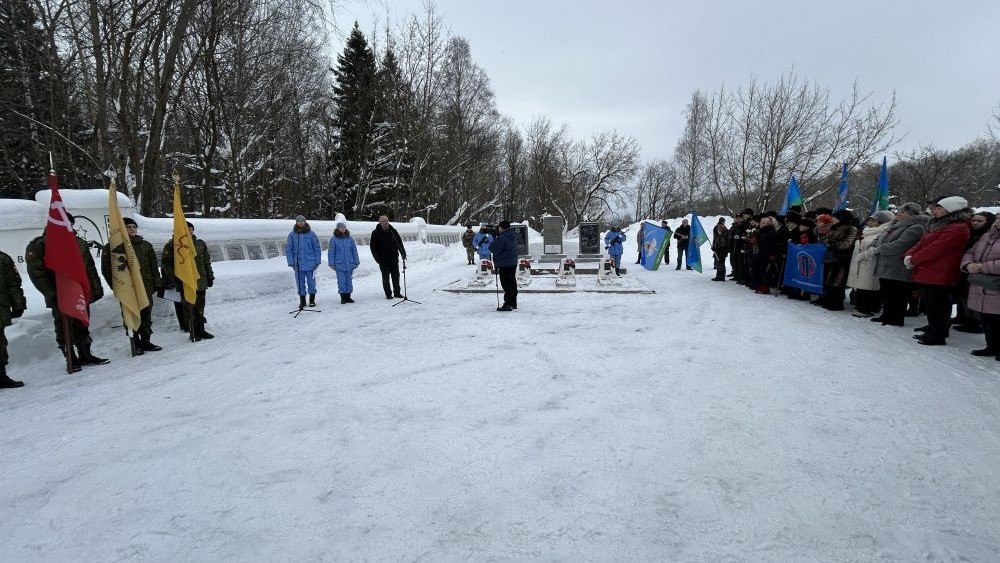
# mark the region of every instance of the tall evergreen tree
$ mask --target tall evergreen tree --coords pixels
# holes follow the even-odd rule
[[[377,126],[377,76],[376,59],[356,21],[343,53],[339,55],[334,73],[337,82],[333,88],[335,105],[334,122],[336,141],[332,156],[335,182],[332,193],[334,209],[341,210],[354,219],[370,218],[371,212],[365,208],[372,183],[374,171],[371,163],[374,157],[374,144]]]
[[[69,183],[79,185],[86,157],[73,139],[80,131],[75,105],[71,103],[55,48],[38,27],[36,14],[28,0],[4,0],[0,5],[0,129],[4,130],[0,143],[0,197],[32,198],[35,191],[44,187],[49,165],[48,153],[52,152],[61,177]]]
[[[390,44],[383,55],[377,78],[377,124],[376,128],[374,170],[373,197],[368,204],[380,208],[378,213],[387,213],[398,218],[405,211],[404,206],[409,194],[409,181],[412,171],[412,155],[408,144],[415,132],[415,112],[412,93],[404,79],[393,49]]]

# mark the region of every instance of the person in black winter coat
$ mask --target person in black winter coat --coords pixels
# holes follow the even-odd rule
[[[493,259],[504,294],[504,302],[496,311],[511,311],[517,309],[517,296],[518,292],[516,280],[517,258],[517,241],[515,233],[511,230],[509,221],[501,221],[498,226],[499,233],[491,244],[490,249]]]
[[[681,226],[680,226],[674,231],[673,238],[677,240],[677,265],[676,270],[680,270],[685,263],[684,257],[687,250],[691,229],[688,219],[684,219]],[[688,271],[694,268],[687,266]]]
[[[753,286],[757,294],[770,294],[770,287],[776,286],[777,272],[777,232],[772,223],[772,218],[768,216],[763,216],[760,221],[756,236],[756,242],[752,249],[752,263]]]
[[[400,286],[399,256],[402,257],[404,271],[406,266],[406,251],[398,231],[390,224],[387,216],[383,215],[379,217],[378,225],[373,231],[370,238],[370,249],[375,260],[379,266],[381,274],[383,287],[386,299],[403,298]]]

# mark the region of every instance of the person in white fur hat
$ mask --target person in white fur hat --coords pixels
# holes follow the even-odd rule
[[[917,244],[906,253],[903,264],[912,271],[912,281],[921,285],[926,307],[927,325],[922,328],[924,334],[916,337],[921,345],[945,345],[949,333],[952,308],[951,296],[952,290],[960,281],[960,265],[970,233],[971,210],[966,199],[958,196],[948,196],[940,199],[931,206],[931,218],[926,232]]]

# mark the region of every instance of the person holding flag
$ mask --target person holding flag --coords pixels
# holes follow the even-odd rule
[[[50,188],[52,193],[47,224],[42,235],[35,238],[26,246],[25,259],[28,275],[34,286],[44,297],[46,306],[52,311],[57,344],[67,358],[67,371],[74,372],[79,371],[83,365],[98,365],[110,363],[108,359],[96,356],[91,353],[92,340],[89,331],[89,305],[103,297],[103,288],[87,242],[77,236],[73,228],[75,218],[66,210],[58,190],[58,185],[54,170],[49,175]]]
[[[137,234],[138,226],[133,218],[122,218],[117,202],[117,193],[112,182],[109,194],[116,199],[109,202],[109,241],[102,254],[102,274],[121,304],[124,324],[132,331],[131,343],[134,356],[149,351],[158,351],[162,348],[151,342],[152,326],[152,294],[164,289],[153,245]]]
[[[666,221],[662,221],[662,226],[658,226],[652,223],[643,225],[641,244],[641,263],[644,268],[651,271],[657,270],[661,262],[665,256],[670,243],[670,232],[666,225]]]
[[[683,219],[681,225],[673,232],[673,238],[677,240],[677,263],[676,270],[680,270],[685,264],[685,253],[689,248],[691,231],[691,227],[687,219]],[[685,266],[688,271],[693,269],[689,264]]]
[[[205,242],[195,236],[195,228],[191,223],[183,220],[183,215],[180,216],[185,228],[179,233],[175,215],[174,240],[166,242],[161,259],[165,289],[179,289],[183,300],[174,303],[179,317],[183,318],[183,327],[193,335],[194,341],[215,338],[205,330],[206,320],[204,314],[207,289],[214,285],[214,274],[211,262],[211,257]],[[187,305],[191,305],[189,316]]]

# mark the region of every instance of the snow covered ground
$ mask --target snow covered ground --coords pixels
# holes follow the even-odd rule
[[[888,329],[850,316],[709,281],[711,273],[629,270],[657,294],[523,295],[515,313],[496,313],[493,295],[458,295],[432,290],[473,273],[461,248],[410,243],[409,296],[424,303],[392,307],[382,296],[377,269],[364,248],[352,306],[339,306],[333,272],[324,266],[319,275],[321,313],[291,318],[295,283],[283,260],[218,263],[206,313],[215,340],[191,344],[178,332],[168,305],[158,301],[154,339],[164,351],[129,359],[112,297],[95,306],[95,350],[113,361],[68,377],[54,352],[50,320],[37,308],[11,328],[12,374],[28,386],[0,394],[0,561],[646,561],[999,561],[1000,546],[1000,363],[968,356],[982,337],[957,333],[946,348],[915,346],[910,328]]]

